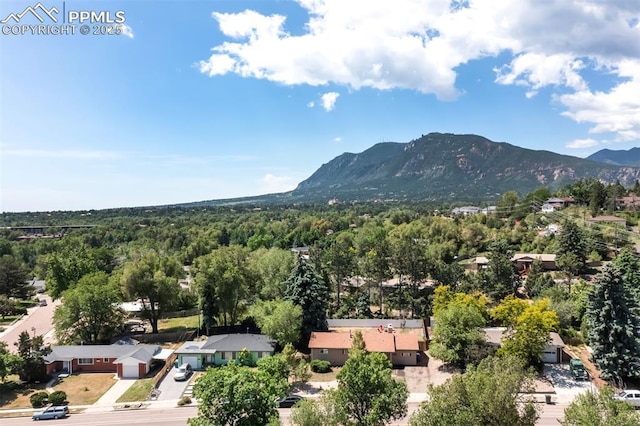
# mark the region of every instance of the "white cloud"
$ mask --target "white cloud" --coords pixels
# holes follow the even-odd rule
[[[342,138],[340,137],[335,137],[334,140],[335,143],[340,143],[342,140]]]
[[[120,24],[121,26],[121,35],[126,36],[130,38],[134,38],[134,34],[132,28],[129,26],[125,24]]]
[[[334,109],[336,101],[340,95],[339,93],[335,92],[327,92],[329,93],[324,93],[321,97],[322,106],[326,111],[330,111]]]
[[[307,107],[312,108],[315,106],[315,102],[311,101],[307,103]]]
[[[598,145],[599,144],[596,140],[589,138],[585,139],[577,139],[571,142],[566,144],[567,149],[568,148],[575,149],[579,149],[593,147]]]
[[[272,174],[266,174],[261,180],[260,182],[262,189],[266,193],[273,193],[284,192],[289,191],[295,189],[296,185],[293,181],[291,177],[276,176]]]
[[[200,71],[211,76],[233,73],[246,77],[265,79],[286,85],[338,85],[357,90],[366,87],[382,90],[407,89],[433,95],[443,100],[453,100],[465,91],[456,87],[457,67],[488,56],[504,61],[496,70],[496,84],[522,86],[524,95],[530,99],[546,86],[555,91],[560,104],[566,108],[565,115],[575,121],[593,123],[593,133],[615,132],[618,139],[638,138],[640,131],[637,115],[637,99],[628,104],[631,89],[636,89],[640,78],[640,2],[625,0],[540,1],[536,0],[473,0],[453,2],[449,0],[296,0],[309,17],[301,34],[292,35],[283,29],[287,17],[280,15],[268,16],[249,10],[238,13],[213,13],[222,33],[231,40],[213,47],[211,57],[199,62]],[[594,75],[613,82],[609,91],[592,92],[588,84]],[[600,108],[592,103],[601,101],[613,109]]]

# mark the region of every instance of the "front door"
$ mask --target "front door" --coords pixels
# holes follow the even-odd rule
[[[63,361],[63,370],[67,370],[68,374],[72,374],[73,373],[72,368],[72,362],[70,361]]]

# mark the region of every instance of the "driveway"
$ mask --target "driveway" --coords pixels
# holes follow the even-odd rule
[[[575,380],[571,375],[568,364],[544,364],[544,374],[552,383],[556,394],[558,403],[569,403],[573,401],[576,396],[590,390],[597,390],[590,380]]]
[[[176,400],[180,399],[187,388],[189,384],[194,378],[195,374],[190,377],[189,380],[181,381],[175,381],[173,378],[175,372],[177,368],[173,366],[171,369],[165,376],[158,386],[158,390],[160,390],[157,400],[161,401],[172,400]]]
[[[17,352],[17,347],[13,344],[18,341],[18,337],[23,331],[27,331],[31,336],[35,335],[44,335],[44,344],[55,343],[53,320],[53,313],[56,307],[61,304],[61,300],[52,301],[49,296],[40,294],[38,297],[47,301],[47,305],[29,308],[26,315],[14,325],[7,328],[4,332],[0,333],[0,339],[8,344],[8,349],[12,352]]]

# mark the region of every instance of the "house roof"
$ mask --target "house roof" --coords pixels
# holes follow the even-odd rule
[[[273,352],[275,342],[264,335],[256,334],[225,334],[209,336],[206,341],[187,341],[175,352],[180,354],[191,353],[214,353],[217,351],[225,351],[230,352],[237,351],[241,351],[245,348],[252,352]]]
[[[393,319],[328,319],[327,322],[329,328],[339,328],[343,327],[358,328],[377,328],[380,326],[387,327],[390,325],[396,329],[408,328],[413,329],[420,329],[424,327],[424,324],[422,320],[417,320],[407,319],[403,320]]]
[[[407,350],[418,351],[419,349],[418,337],[414,334],[394,334],[396,350]]]
[[[485,333],[486,337],[488,343],[490,343],[501,346],[504,333],[507,329],[504,327],[488,327],[483,329]],[[560,347],[564,347],[565,345],[560,335],[556,332],[550,332],[549,337],[549,342],[546,344]]]
[[[600,216],[594,217],[590,219],[586,219],[590,222],[604,222],[621,223],[625,223],[626,225],[626,219],[610,215],[603,215],[605,216]]]
[[[532,260],[539,259],[543,261],[554,262],[556,261],[556,254],[543,254],[521,253],[517,253],[519,254],[514,254],[511,260],[513,261],[524,260],[528,260],[528,259]]]
[[[367,351],[372,352],[392,353],[398,350],[418,350],[418,335],[412,334],[378,333],[380,332],[371,333],[362,333]],[[349,332],[312,332],[309,344],[309,349],[350,349],[352,346],[352,338],[353,334]]]
[[[489,259],[487,257],[483,256],[478,256],[476,257],[475,257],[472,263],[477,264],[487,264],[489,263]]]
[[[134,357],[146,362],[150,360],[155,353],[161,350],[161,347],[156,345],[143,345],[75,345],[51,346],[52,352],[44,357],[45,362],[64,361],[81,358],[113,358],[122,359],[130,357]]]

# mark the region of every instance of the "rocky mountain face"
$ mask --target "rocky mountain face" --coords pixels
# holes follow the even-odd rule
[[[491,198],[510,190],[515,190],[523,195],[543,186],[555,189],[582,178],[595,177],[605,182],[619,181],[626,186],[632,186],[640,176],[640,168],[600,163],[586,159],[544,151],[525,149],[506,143],[497,143],[480,136],[432,133],[406,143],[385,142],[377,144],[361,153],[345,153],[323,165],[291,193],[291,199],[314,201],[334,198],[349,200],[393,199],[400,200],[478,200]]]

